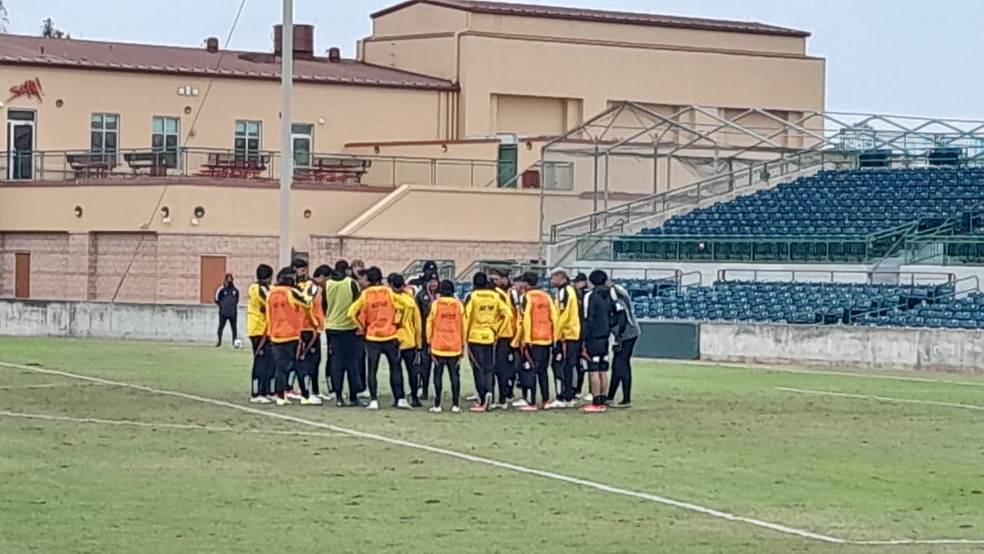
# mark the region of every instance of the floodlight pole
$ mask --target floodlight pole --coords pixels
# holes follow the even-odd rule
[[[281,134],[280,148],[281,156],[280,179],[280,263],[282,268],[290,266],[292,259],[291,222],[291,189],[294,170],[291,135],[292,115],[293,53],[293,0],[283,0],[282,13],[281,71]]]

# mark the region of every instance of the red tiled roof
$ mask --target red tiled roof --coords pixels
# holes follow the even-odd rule
[[[204,46],[197,48],[118,43],[71,39],[54,39],[20,35],[0,34],[0,64],[13,64],[192,75],[238,78],[280,79],[280,60],[269,53],[230,51],[208,52]],[[343,60],[333,63],[324,58],[295,59],[295,79],[300,82],[441,90],[455,90],[456,86],[450,81],[351,60]]]
[[[613,11],[487,1],[481,0],[408,0],[372,14],[373,19],[402,9],[415,4],[424,3],[476,13],[547,18],[641,25],[660,27],[671,27],[714,31],[772,35],[796,37],[809,37],[810,33],[794,29],[753,22],[733,21],[640,13]]]

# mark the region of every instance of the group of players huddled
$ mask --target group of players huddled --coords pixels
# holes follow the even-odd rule
[[[512,283],[508,270],[494,269],[474,274],[472,291],[462,300],[457,297],[454,283],[439,278],[435,262],[424,263],[423,274],[407,283],[403,276],[392,272],[385,279],[379,267],[366,268],[359,260],[319,266],[310,275],[307,261],[297,260],[275,274],[269,265],[260,265],[248,292],[247,329],[253,352],[251,403],[320,405],[333,399],[338,407],[380,408],[377,375],[381,357],[387,360],[394,407],[401,409],[420,407],[428,400],[431,382],[434,390],[431,412],[441,413],[445,372],[451,383],[451,412],[461,412],[461,360],[467,356],[473,371],[476,401],[469,409],[476,412],[514,408],[523,411],[575,408],[583,400],[582,412],[604,412],[608,406],[631,406],[631,357],[639,331],[628,292],[599,270],[571,277],[565,269],[554,269],[549,277],[553,294],[539,288],[539,274],[529,271]],[[327,359],[325,374],[330,391],[322,395],[319,376],[322,357],[321,332],[326,333]],[[548,369],[552,367],[555,385],[551,396]],[[609,354],[613,351],[611,383],[608,378]],[[589,393],[582,396],[584,382],[589,382]],[[612,400],[621,387],[621,402]],[[347,401],[342,389],[348,379]]]

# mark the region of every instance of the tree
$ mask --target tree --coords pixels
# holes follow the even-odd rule
[[[8,29],[9,21],[8,13],[3,1],[4,0],[0,0],[0,33],[6,33]]]
[[[42,22],[41,32],[41,36],[46,38],[69,39],[71,38],[69,34],[56,28],[52,18],[47,18]]]

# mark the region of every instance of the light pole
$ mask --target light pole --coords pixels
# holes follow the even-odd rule
[[[280,242],[279,247],[281,267],[289,267],[292,260],[291,221],[291,189],[293,178],[293,159],[291,139],[292,115],[293,53],[293,0],[283,0],[281,57],[281,132],[280,149],[281,153],[280,184]]]

